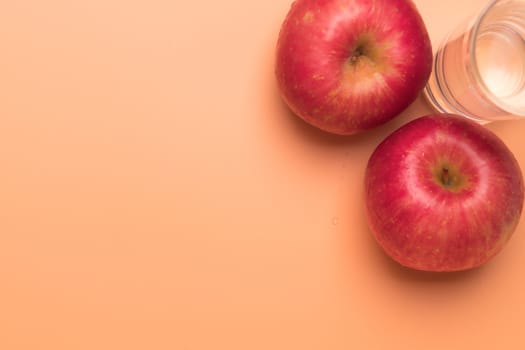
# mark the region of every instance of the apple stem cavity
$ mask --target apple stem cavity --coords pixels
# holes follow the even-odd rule
[[[360,46],[358,46],[352,53],[350,57],[350,63],[355,64],[359,59],[359,58],[365,54],[364,49]]]
[[[442,169],[441,180],[442,184],[447,187],[452,185],[452,179],[450,175],[449,170],[448,168],[444,168]]]

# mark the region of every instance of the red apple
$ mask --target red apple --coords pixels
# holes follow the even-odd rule
[[[436,271],[454,271],[474,268],[486,262],[500,252],[515,230],[521,215],[524,198],[524,185],[521,170],[512,153],[496,135],[480,125],[461,117],[453,115],[431,115],[414,120],[406,124],[390,135],[376,148],[368,162],[365,178],[366,200],[369,224],[374,237],[387,254],[402,265],[419,270]]]
[[[415,100],[427,82],[431,71],[432,55],[431,43],[423,21],[414,4],[409,0],[297,0],[293,4],[281,28],[277,44],[277,53],[275,70],[280,94],[292,111],[307,122],[325,131],[344,135],[353,134],[382,124],[396,116]]]

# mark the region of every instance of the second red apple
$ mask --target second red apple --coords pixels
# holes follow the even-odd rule
[[[461,116],[441,114],[421,117],[406,124],[391,134],[375,149],[368,162],[365,178],[367,211],[371,230],[378,243],[390,257],[404,266],[419,270],[436,271],[454,271],[470,269],[482,265],[498,254],[510,239],[519,222],[524,200],[524,182],[520,166],[510,149],[490,130]]]

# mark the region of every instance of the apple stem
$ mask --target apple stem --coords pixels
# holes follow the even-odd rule
[[[350,62],[352,63],[356,63],[358,61],[359,57],[363,55],[364,53],[362,48],[361,47],[357,47],[353,52],[350,58]]]
[[[447,168],[443,168],[442,173],[441,179],[442,183],[446,186],[450,186],[451,184],[451,178],[449,173],[449,169]]]

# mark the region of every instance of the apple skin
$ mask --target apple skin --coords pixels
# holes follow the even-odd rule
[[[431,43],[424,23],[414,4],[409,0],[297,0],[292,5],[281,27],[277,43],[275,72],[280,95],[293,112],[310,124],[328,132],[344,135],[354,134],[377,126],[390,120],[399,114],[415,100],[428,81],[431,72],[432,58]]]
[[[365,175],[365,193],[369,225],[376,240],[387,254],[400,264],[413,269],[429,271],[453,271],[466,270],[482,265],[501,251],[515,230],[520,218],[524,199],[524,188],[522,172],[514,156],[504,143],[493,133],[480,125],[459,116],[442,114],[425,116],[411,121],[389,135],[375,150],[369,160]]]

